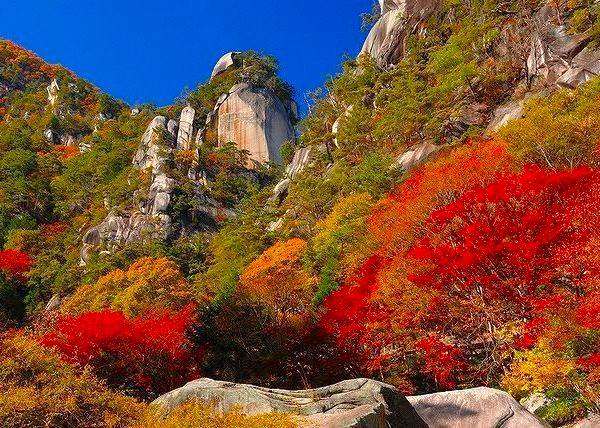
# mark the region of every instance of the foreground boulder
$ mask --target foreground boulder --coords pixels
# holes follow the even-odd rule
[[[229,411],[235,407],[248,415],[273,412],[282,412],[302,416],[302,425],[308,427],[364,427],[374,428],[403,427],[418,428],[427,426],[417,414],[403,395],[390,385],[367,379],[357,379],[344,381],[330,386],[311,390],[293,391],[263,388],[250,385],[222,382],[204,378],[192,382],[160,397],[153,403],[160,406],[167,414],[187,401],[194,400],[213,403],[219,411]]]
[[[472,389],[437,393],[419,396],[407,397],[408,401],[412,404],[419,415],[431,428],[540,428],[549,426],[523,408],[511,395],[501,391],[484,387]]]

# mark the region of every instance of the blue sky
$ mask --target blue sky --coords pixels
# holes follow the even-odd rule
[[[280,61],[282,76],[296,88],[298,101],[302,106],[305,93],[322,85],[327,77],[339,71],[344,54],[356,55],[366,35],[360,31],[360,13],[370,9],[371,0],[228,0],[117,1],[113,0],[0,0],[0,37],[12,40],[35,52],[51,63],[60,63],[107,92],[132,104],[147,102],[163,105],[171,103],[186,87],[193,88],[208,77],[215,62],[226,51],[251,49],[275,55]]]

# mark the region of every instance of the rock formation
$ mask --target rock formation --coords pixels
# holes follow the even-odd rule
[[[254,86],[248,83],[240,83],[234,87],[220,103],[217,113],[218,144],[221,146],[233,141],[240,150],[248,150],[251,161],[260,163],[275,162],[281,162],[280,151],[283,144],[294,141],[295,137],[288,110],[275,94],[269,89]]]
[[[310,147],[299,148],[295,153],[291,163],[287,166],[285,176],[281,181],[277,183],[273,190],[273,194],[270,199],[272,201],[278,201],[280,204],[286,196],[291,182],[305,167],[308,163],[310,159],[310,153],[311,151]]]
[[[432,155],[438,151],[440,147],[427,142],[423,142],[412,147],[407,151],[401,155],[396,159],[395,165],[405,171],[409,171],[416,166],[423,162]]]
[[[150,173],[150,185],[146,192],[137,191],[135,197],[137,205],[130,211],[123,213],[112,209],[102,223],[89,229],[82,237],[81,263],[85,264],[89,258],[91,251],[102,248],[110,252],[122,245],[152,239],[165,239],[175,231],[173,220],[168,213],[172,193],[177,183],[174,179],[168,176],[165,168],[176,145],[181,136],[191,136],[194,111],[191,107],[182,111],[180,124],[163,116],[157,116],[151,121],[141,139],[140,144],[132,162],[134,169]],[[196,208],[202,219],[192,227],[196,230],[209,230],[215,227],[217,218],[233,216],[233,212],[224,208],[216,201],[205,195],[203,188],[203,184],[200,180],[197,184],[195,197],[197,201]],[[182,127],[189,129],[189,133],[181,133]],[[189,147],[189,140],[183,139],[186,143],[182,147]],[[179,228],[184,227],[183,223],[178,225]],[[176,129],[180,131],[176,138]]]
[[[381,68],[387,68],[395,64],[405,55],[405,41],[408,35],[418,30],[421,23],[429,17],[436,9],[439,4],[438,0],[379,0],[382,15],[372,28],[359,54],[367,54],[374,58]]]
[[[211,79],[218,75],[222,73],[231,67],[235,66],[236,62],[236,58],[241,52],[229,52],[222,56],[215,65],[211,74]]]
[[[167,415],[179,406],[189,401],[197,401],[215,404],[218,411],[228,411],[235,408],[246,414],[281,412],[301,416],[301,426],[312,427],[397,427],[416,428],[420,427],[441,428],[546,428],[546,424],[524,408],[507,393],[486,387],[416,396],[405,397],[392,386],[369,379],[357,379],[344,381],[330,386],[309,390],[293,391],[265,388],[249,385],[224,382],[204,378],[189,383],[158,398],[154,403],[163,414]]]
[[[591,38],[585,34],[572,34],[564,23],[560,22],[552,6],[548,5],[541,8],[534,16],[535,31],[533,35],[531,50],[527,62],[527,69],[529,78],[543,78],[549,84],[557,84],[565,87],[574,88],[600,73],[600,50],[590,47]]]
[[[60,89],[58,83],[57,79],[53,79],[49,86],[47,88],[48,96],[48,100],[51,106],[55,105],[58,99],[58,94]]]
[[[419,415],[430,427],[470,428],[475,427],[488,428],[543,428],[548,426],[524,408],[513,398],[505,392],[485,387],[464,390],[443,392],[418,396],[407,397],[408,401],[412,404]]]
[[[177,146],[176,146],[178,150],[189,150],[191,147],[191,143],[193,139],[193,126],[195,114],[195,110],[191,106],[186,106],[181,113],[179,124],[179,129],[177,139]]]
[[[282,412],[294,414],[302,417],[301,425],[307,427],[367,427],[372,428],[405,427],[416,428],[427,427],[404,397],[392,386],[368,379],[357,379],[344,381],[334,385],[316,389],[300,391],[292,391],[262,388],[256,386],[216,381],[204,378],[191,382],[180,388],[159,397],[153,404],[158,405],[164,412],[168,413],[187,401],[195,400],[214,404],[219,411],[227,411],[236,408],[247,414],[255,414],[273,412]]]
[[[103,245],[111,252],[115,247],[132,242],[141,241],[145,238],[167,238],[170,219],[166,212],[170,199],[170,194],[176,182],[165,174],[164,170],[171,148],[162,141],[163,136],[168,135],[174,139],[174,135],[168,133],[166,126],[168,120],[163,116],[157,116],[150,123],[142,137],[140,145],[132,161],[134,168],[144,171],[148,171],[151,175],[151,184],[146,198],[141,198],[136,209],[130,214],[120,214],[115,211],[111,211],[102,223],[88,230],[83,237],[83,244],[81,252],[81,260],[83,265],[87,262],[91,250]]]

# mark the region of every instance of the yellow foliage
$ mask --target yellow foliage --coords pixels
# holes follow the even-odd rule
[[[267,250],[248,266],[241,276],[238,291],[241,295],[250,300],[261,304],[273,310],[276,315],[285,317],[288,313],[302,313],[310,303],[313,297],[316,280],[303,270],[301,262],[301,257],[307,245],[303,239],[294,238],[287,241],[277,243]]]
[[[8,338],[0,339],[0,426],[5,427],[125,427],[136,421],[145,406],[130,398],[112,392],[86,371],[78,376],[73,367],[61,361],[59,357],[52,352],[40,346],[31,339],[21,335]]]
[[[316,224],[317,233],[312,242],[313,249],[318,258],[325,258],[331,250],[339,252],[342,272],[349,273],[357,268],[358,266],[370,252],[367,248],[372,241],[368,232],[367,219],[374,202],[370,194],[366,193],[353,194],[338,201],[328,216]],[[325,260],[317,260],[322,262]]]
[[[147,412],[142,421],[133,426],[136,428],[196,428],[198,427],[215,428],[294,428],[298,427],[299,418],[293,416],[280,413],[272,413],[247,416],[236,410],[223,413],[218,412],[211,406],[194,402],[189,402],[179,407],[166,418],[162,419],[159,415],[152,411]]]
[[[574,374],[575,369],[575,365],[573,361],[566,359],[548,349],[536,349],[517,353],[514,360],[510,371],[504,378],[502,382],[503,389],[507,390],[509,393],[518,398],[524,397],[536,392],[542,392],[547,389],[552,388],[571,385],[570,377]]]
[[[122,311],[129,316],[135,316],[151,308],[156,309],[162,308],[175,310],[180,309],[188,303],[192,297],[189,286],[177,264],[166,258],[156,258],[145,257],[136,261],[125,271],[117,269],[100,278],[95,284],[86,284],[79,288],[63,307],[64,312],[74,314],[111,308]]]

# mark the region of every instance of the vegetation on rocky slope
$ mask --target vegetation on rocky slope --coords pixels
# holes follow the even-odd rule
[[[271,198],[273,186],[283,171],[274,164],[249,172],[245,154],[232,145],[218,147],[214,130],[208,129],[197,154],[180,152],[168,161],[171,174],[178,181],[169,215],[194,224],[196,182],[188,171],[205,172],[210,183],[207,194],[236,215],[220,219],[215,230],[185,229],[165,240],[149,239],[96,253],[82,267],[79,254],[83,232],[102,221],[110,210],[127,211],[148,187],[149,176],[130,164],[145,128],[156,114],[175,119],[187,103],[197,111],[197,125],[203,125],[219,97],[242,80],[272,90],[281,101],[290,101],[294,91],[278,77],[276,60],[253,53],[241,54],[243,66],[225,71],[168,107],[138,106],[135,111],[60,67],[50,65],[8,41],[0,43],[0,269],[0,426],[158,426],[151,413],[140,423],[143,402],[200,376],[271,386],[298,388],[324,385],[349,377],[372,377],[391,383],[406,393],[421,393],[483,385],[502,388],[519,399],[541,392],[549,399],[536,413],[558,427],[600,406],[600,261],[598,257],[600,178],[598,167],[600,77],[574,89],[560,89],[529,77],[525,66],[530,47],[530,21],[540,1],[445,1],[406,42],[406,56],[394,67],[383,69],[367,56],[345,62],[342,72],[314,96],[309,115],[299,124],[299,147],[310,149],[310,160],[281,198]],[[189,405],[160,423],[167,427],[208,421],[215,426],[294,426],[295,420],[271,416],[246,418],[236,412],[219,416],[206,407]],[[597,43],[600,25],[597,4],[580,1],[550,4],[567,27]],[[495,130],[486,129],[497,107],[528,95],[522,116]],[[399,166],[398,156],[421,142],[435,148],[428,160],[408,171]],[[63,301],[55,311],[43,310],[53,295]],[[47,92],[56,78],[58,90]]]

